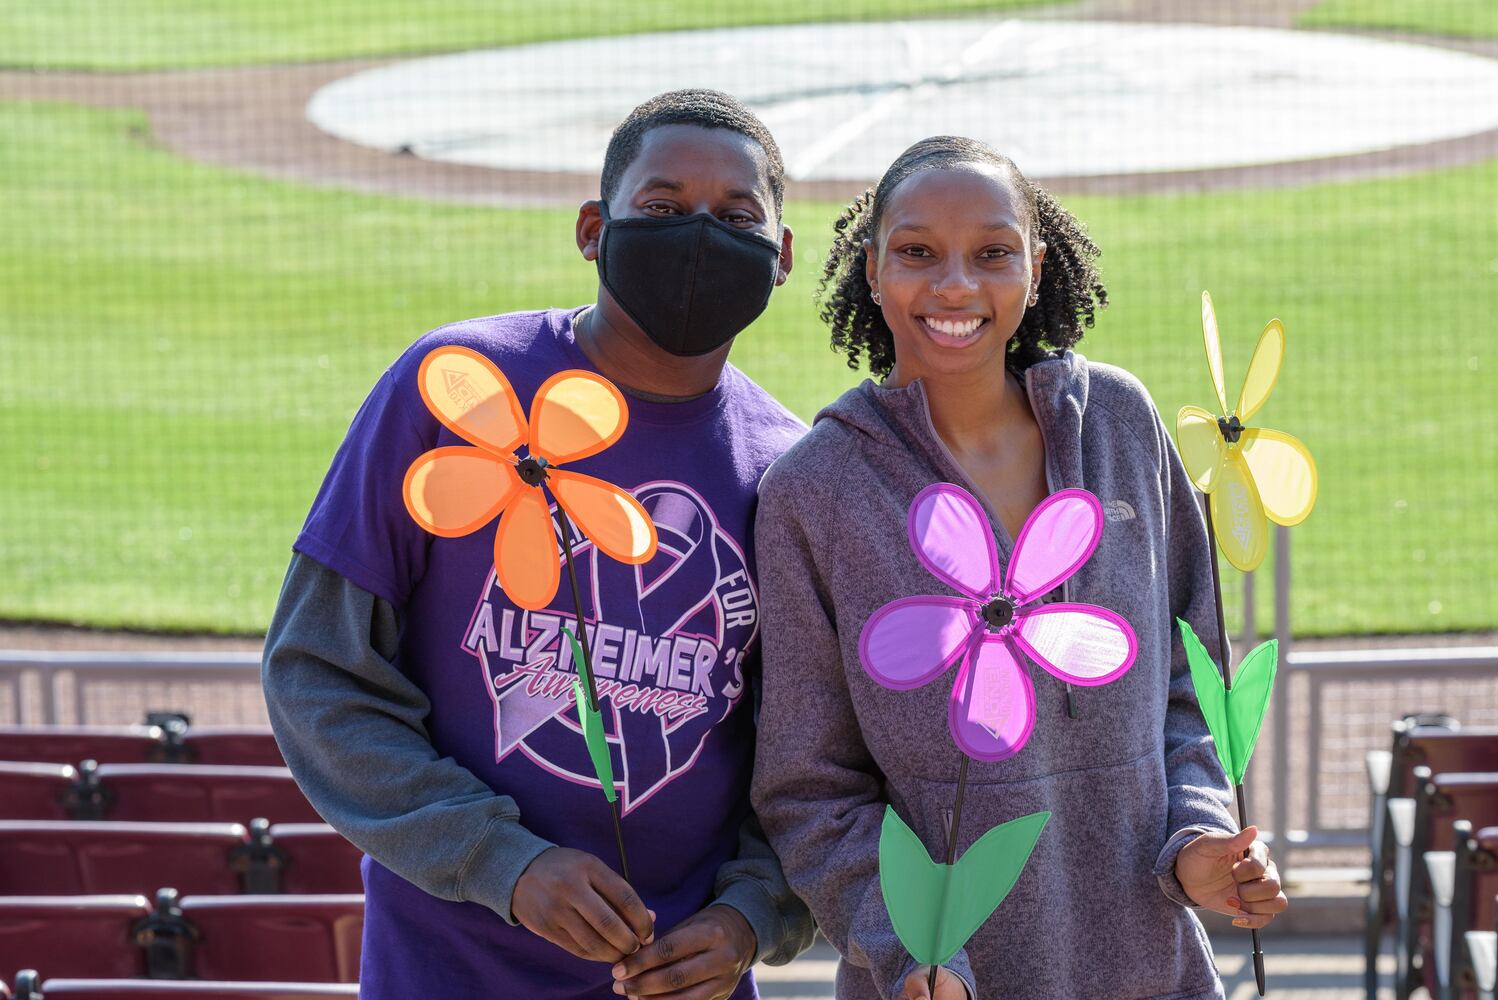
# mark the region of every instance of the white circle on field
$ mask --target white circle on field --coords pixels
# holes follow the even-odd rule
[[[418,59],[364,71],[324,86],[309,102],[306,115],[319,129],[358,144],[440,160],[509,170],[578,173],[597,172],[612,128],[635,106],[661,91],[707,86],[734,94],[759,113],[782,147],[790,177],[797,180],[864,180],[877,177],[911,142],[932,134],[962,134],[985,140],[1035,176],[1064,177],[1230,167],[1360,153],[1463,136],[1498,127],[1498,61],[1438,48],[1332,33],[1204,25],[966,19],[770,26],[581,39]]]

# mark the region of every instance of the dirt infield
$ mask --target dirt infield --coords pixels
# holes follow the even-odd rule
[[[392,63],[395,59],[366,59],[312,64],[129,74],[0,71],[0,101],[62,101],[95,106],[140,108],[148,115],[154,140],[180,156],[206,163],[314,185],[451,202],[512,205],[571,204],[595,195],[595,175],[501,171],[386,153],[332,138],[308,122],[303,110],[319,87],[356,72]],[[1121,194],[1283,186],[1381,176],[1466,163],[1498,156],[1497,129],[1456,139],[1325,159],[1223,169],[1039,179],[1056,192]],[[1205,5],[1196,0],[1086,0],[1081,4],[1025,11],[1023,17],[1153,22],[1184,22],[1285,28],[1315,0],[1247,0]],[[1376,37],[1429,44],[1498,59],[1498,40],[1463,40],[1379,32]],[[791,183],[790,197],[844,200],[867,186],[865,181]]]

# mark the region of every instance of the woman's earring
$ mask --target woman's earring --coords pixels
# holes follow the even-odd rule
[[[1038,304],[1039,297],[1037,289],[1032,289],[1028,298],[1027,306],[1032,307]]]
[[[882,301],[880,293],[877,291],[873,291],[871,295],[873,302],[877,305],[882,305]]]

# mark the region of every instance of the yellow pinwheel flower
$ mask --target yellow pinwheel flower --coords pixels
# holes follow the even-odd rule
[[[1195,405],[1182,407],[1177,418],[1177,443],[1187,471],[1197,488],[1209,497],[1210,514],[1218,543],[1231,565],[1244,572],[1256,570],[1267,553],[1270,535],[1267,520],[1289,527],[1300,523],[1310,514],[1317,495],[1318,480],[1315,462],[1305,445],[1293,436],[1277,430],[1246,426],[1246,421],[1262,408],[1275,386],[1285,351],[1285,332],[1279,319],[1272,319],[1263,330],[1254,352],[1235,408],[1228,411],[1221,344],[1211,297],[1205,290],[1202,294],[1202,325],[1207,359],[1219,406],[1219,416]]]

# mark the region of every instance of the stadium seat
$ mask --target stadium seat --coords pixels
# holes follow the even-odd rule
[[[183,893],[207,894],[238,893],[243,888],[240,876],[230,867],[230,852],[246,842],[246,828],[237,824],[29,821],[0,821],[0,893],[7,895],[32,895],[152,893],[162,886],[171,886]]]
[[[1422,764],[1437,773],[1498,771],[1498,729],[1486,728],[1462,729],[1456,720],[1443,713],[1409,714],[1393,723],[1391,750],[1367,753],[1370,792],[1370,846],[1372,853],[1372,870],[1365,925],[1365,993],[1370,997],[1377,995],[1377,961],[1384,934],[1397,924],[1395,894],[1393,890],[1395,855],[1388,802],[1392,799],[1412,799],[1414,792],[1413,768]]]
[[[1435,974],[1431,933],[1434,911],[1431,901],[1431,887],[1424,855],[1430,851],[1444,852],[1453,850],[1452,825],[1459,818],[1479,826],[1498,825],[1498,773],[1433,774],[1424,766],[1415,768],[1416,790],[1412,820],[1398,837],[1398,856],[1396,860],[1396,893],[1399,902],[1398,963],[1395,984],[1396,998],[1403,1000],[1429,977],[1428,987],[1434,985]]]
[[[355,998],[358,994],[358,984],[317,983],[178,982],[155,980],[105,980],[49,979],[42,986],[43,1000],[171,1000],[327,1000],[334,997]]]
[[[34,819],[62,820],[70,817],[69,797],[79,777],[78,771],[69,764],[0,762],[0,819]]]
[[[203,896],[182,898],[178,905],[172,893],[158,893],[154,928],[157,947],[147,961],[152,978],[190,978],[229,981],[357,982],[363,919],[363,895],[269,896]]]
[[[183,738],[182,745],[185,751],[185,762],[198,764],[284,767],[285,763],[269,727],[219,727],[199,726],[188,728]]]
[[[1453,996],[1470,996],[1477,988],[1476,969],[1466,943],[1468,931],[1490,930],[1498,919],[1495,896],[1498,892],[1498,827],[1483,827],[1474,833],[1471,823],[1463,819],[1453,825],[1454,865],[1449,930],[1449,935],[1444,942],[1447,952],[1446,966],[1449,988]],[[1443,941],[1437,940],[1438,950]]]
[[[175,764],[151,765],[100,765],[96,779],[108,798],[103,818],[119,821],[160,822],[247,822],[262,816],[273,822],[320,822],[320,818],[307,801],[286,768]]]
[[[279,824],[269,828],[270,840],[282,853],[281,891],[290,894],[336,894],[363,893],[360,865],[363,853],[327,824]]]
[[[152,726],[103,727],[67,726],[0,726],[0,760],[54,763],[76,765],[83,760],[92,759],[102,763],[144,763],[150,761],[162,738],[162,730]]]
[[[134,941],[136,927],[151,911],[145,897],[132,895],[90,896],[0,897],[0,969],[46,969],[67,977],[129,978],[143,975],[146,968],[142,950]]]

